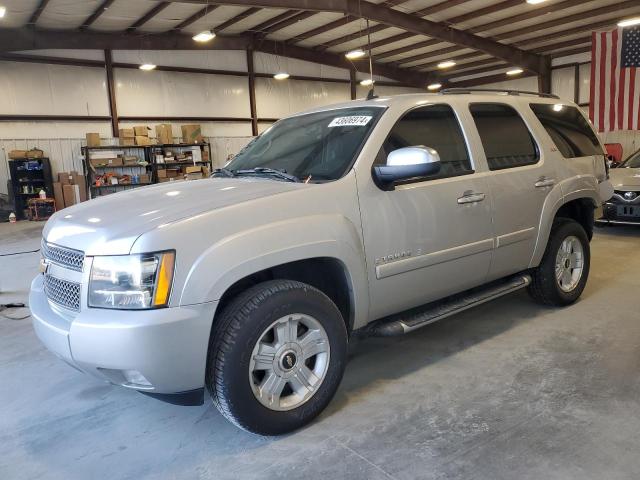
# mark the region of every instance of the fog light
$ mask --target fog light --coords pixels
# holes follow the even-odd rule
[[[128,383],[134,385],[138,385],[148,387],[152,385],[139,371],[133,370],[123,370],[122,373]]]

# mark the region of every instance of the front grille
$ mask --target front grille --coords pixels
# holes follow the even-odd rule
[[[81,288],[80,284],[56,278],[46,273],[45,275],[44,287],[45,293],[49,300],[63,307],[76,311],[80,311],[80,292]]]
[[[45,258],[53,263],[63,266],[72,270],[81,272],[83,268],[84,253],[80,251],[62,247],[45,242],[42,242],[42,253]]]

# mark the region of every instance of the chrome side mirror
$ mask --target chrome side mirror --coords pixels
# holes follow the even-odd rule
[[[431,148],[423,146],[414,146],[401,148],[390,152],[387,158],[387,165],[382,165],[374,166],[372,173],[374,181],[378,187],[384,190],[393,190],[395,182],[412,178],[432,176],[440,172],[441,164],[439,155],[437,151]]]

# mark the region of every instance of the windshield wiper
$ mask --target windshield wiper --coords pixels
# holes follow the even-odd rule
[[[212,177],[220,176],[221,177],[235,177],[236,175],[233,171],[226,168],[218,168],[213,172]]]
[[[250,169],[236,170],[234,175],[263,175],[275,177],[292,182],[296,182],[300,183],[301,181],[298,177],[279,170],[263,167],[258,167]]]

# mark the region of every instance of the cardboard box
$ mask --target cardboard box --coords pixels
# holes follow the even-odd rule
[[[96,167],[118,167],[123,165],[123,159],[120,157],[114,157],[116,158],[94,159],[89,160],[91,166]]]
[[[147,136],[141,136],[137,135],[136,137],[135,135],[135,144],[141,146],[143,146],[152,145],[151,139]]]
[[[172,128],[171,124],[157,124],[155,127],[156,135],[158,144],[173,144],[173,139]]]
[[[26,152],[26,158],[31,159],[36,159],[43,158],[44,154],[42,150],[35,148]]]
[[[166,175],[166,177],[171,178],[176,177],[179,175],[179,171],[180,170],[171,168],[172,169],[165,169]]]
[[[137,166],[138,164],[139,158],[136,156],[123,156],[122,158],[121,156],[122,164],[125,166]]]
[[[151,129],[147,126],[134,126],[133,128],[134,132],[134,136],[149,136],[149,132]]]
[[[79,189],[78,185],[65,184],[67,185],[63,185],[63,195],[65,206],[66,208],[79,202],[80,196]]]
[[[157,175],[158,179],[165,178],[167,178],[167,174],[166,169],[157,169]]]
[[[9,159],[25,159],[27,154],[27,150],[11,150],[8,155]]]
[[[119,138],[134,138],[136,134],[135,135],[135,130],[132,128],[123,128],[118,130],[119,134]]]
[[[196,143],[203,143],[204,139],[202,135],[201,126],[197,124],[190,124],[181,126],[182,138],[183,143],[191,144]]]
[[[151,182],[150,175],[148,174],[140,174],[139,177],[139,183],[142,184],[146,184]]]
[[[89,147],[97,147],[101,145],[101,141],[100,138],[99,133],[86,133],[86,146]]]
[[[65,208],[63,193],[63,185],[59,182],[53,182],[53,190],[56,209],[57,211],[61,210]]]
[[[83,202],[87,200],[86,184],[86,180],[85,176],[80,174],[76,172],[72,172],[72,178],[73,184],[78,186],[79,202]]]
[[[119,140],[119,145],[124,146],[135,146],[135,137],[120,137]]]
[[[204,148],[201,152],[201,158],[203,162],[208,162],[209,160],[209,152],[208,148]]]
[[[187,174],[198,173],[202,173],[202,167],[198,166],[188,166],[184,167],[184,173]]]
[[[68,172],[61,172],[59,173],[58,174],[58,182],[62,184],[62,185],[66,185],[71,184],[71,182],[72,176],[71,178]]]

